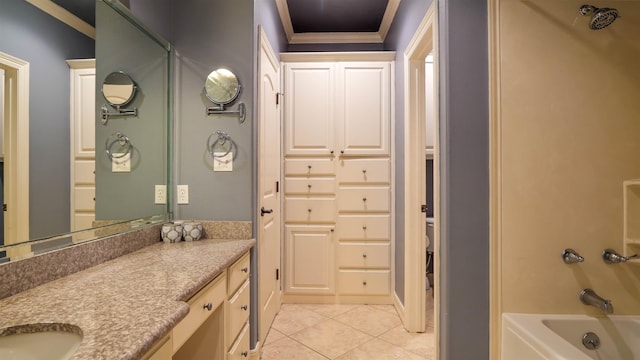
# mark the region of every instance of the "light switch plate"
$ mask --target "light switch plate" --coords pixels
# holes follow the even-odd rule
[[[178,185],[177,188],[177,204],[188,204],[189,202],[189,194],[188,185]]]
[[[130,172],[131,168],[130,153],[112,153],[112,172]]]
[[[166,185],[155,185],[155,204],[166,204]]]
[[[219,171],[224,171],[228,172],[233,171],[233,153],[230,152],[226,154],[226,156],[224,152],[215,152],[214,163],[214,171],[218,172]]]

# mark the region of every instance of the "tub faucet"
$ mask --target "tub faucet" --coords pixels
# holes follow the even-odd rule
[[[613,314],[613,306],[611,301],[604,299],[599,296],[591,289],[586,288],[582,290],[580,294],[580,299],[583,304],[588,305],[594,306],[602,311],[606,314]]]

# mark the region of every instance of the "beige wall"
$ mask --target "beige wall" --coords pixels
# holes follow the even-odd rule
[[[501,195],[499,237],[502,312],[549,313],[577,313],[600,314],[597,310],[579,303],[579,291],[587,286],[613,302],[616,314],[640,314],[640,264],[605,265],[600,254],[606,247],[622,251],[622,228],[623,220],[622,181],[640,177],[640,2],[608,1],[605,6],[618,8],[623,16],[610,27],[599,31],[589,30],[589,18],[578,15],[578,9],[585,1],[538,0],[534,1],[501,0],[499,10],[500,135],[498,140],[501,184],[497,194]],[[567,266],[560,260],[563,248],[575,248],[585,259],[585,263]]]

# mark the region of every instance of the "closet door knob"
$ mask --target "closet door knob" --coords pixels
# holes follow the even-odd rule
[[[248,310],[248,306],[247,305],[243,305],[242,307],[241,305],[241,309],[245,311],[246,311]]]

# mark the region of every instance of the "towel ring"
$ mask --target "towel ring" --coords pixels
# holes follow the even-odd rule
[[[234,142],[231,138],[226,132],[219,130],[209,135],[207,142],[207,148],[210,154],[214,158],[222,158],[231,153],[236,146]],[[226,144],[228,148],[222,155],[217,155],[215,151],[216,147],[224,147]],[[212,144],[211,142],[212,138],[215,134],[217,136],[216,140]]]
[[[126,155],[131,153],[132,146],[130,141],[128,137],[124,134],[120,132],[116,132],[107,137],[105,144],[105,151],[108,158],[112,160],[115,159],[119,159],[126,156]],[[117,142],[120,146],[120,147],[125,149],[126,151],[117,156],[112,153],[112,148]],[[109,140],[115,137],[115,139]]]

